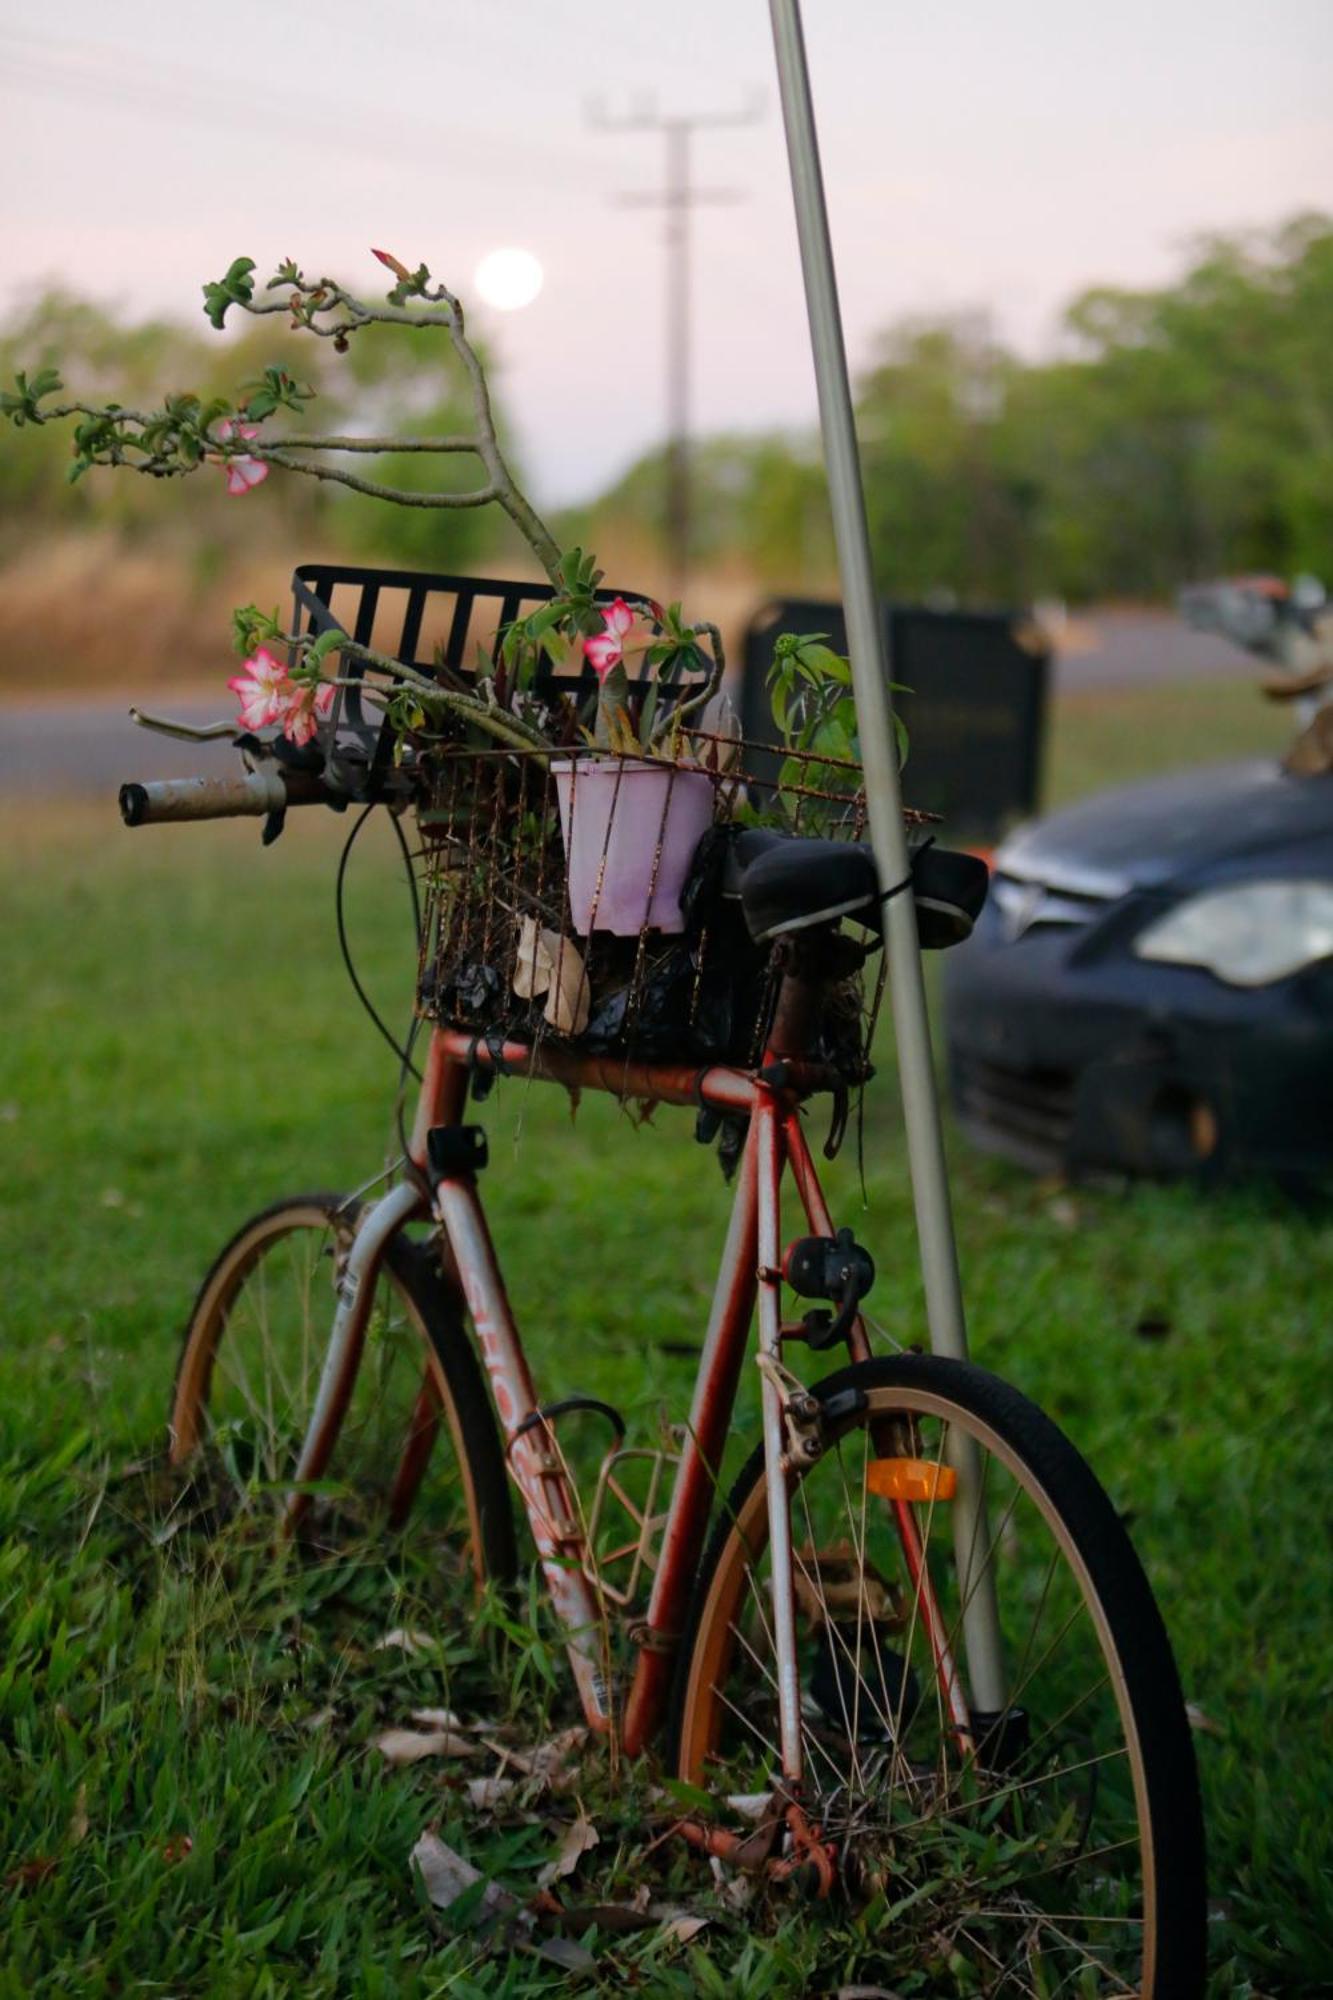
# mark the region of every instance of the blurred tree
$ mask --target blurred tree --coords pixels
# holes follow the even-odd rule
[[[984,314],[908,321],[886,332],[858,396],[868,502],[880,582],[894,596],[1013,602],[1036,596],[1155,598],[1198,575],[1257,568],[1333,573],[1333,218],[1309,214],[1265,232],[1204,240],[1177,282],[1154,290],[1092,289],[1068,308],[1062,351],[1052,360],[1029,363],[1002,348]],[[317,546],[422,568],[474,567],[513,541],[489,512],[417,513],[291,479],[271,481],[262,508],[231,506],[222,484],[85,479],[71,492],[63,482],[69,441],[32,429],[7,435],[0,453],[0,516],[8,549],[70,522],[110,524],[121,537],[170,536],[199,565],[249,540],[273,544],[276,508],[294,555]],[[276,322],[222,340],[158,321],[132,327],[70,294],[50,294],[0,332],[0,377],[58,359],[68,380],[127,401],[179,384],[228,391],[275,359],[312,379],[321,394],[308,419],[322,429],[465,429],[448,355],[369,329],[344,359],[308,342],[294,358]],[[733,567],[768,585],[827,589],[834,575],[832,536],[817,438],[775,433],[705,438],[694,447],[696,566]],[[657,541],[664,512],[664,456],[646,455],[608,492],[562,521],[564,539],[598,547],[628,533],[640,552]],[[379,463],[391,483],[477,475],[474,464],[402,457]]]
[[[1030,364],[1002,348],[984,314],[908,320],[886,332],[859,392],[858,412],[870,522],[880,581],[889,595],[982,603],[1042,596],[1160,598],[1191,577],[1243,569],[1312,570],[1333,580],[1333,219],[1313,214],[1253,235],[1205,240],[1178,282],[1157,290],[1092,289],[1068,308],[1062,353]],[[832,573],[831,535],[817,440],[780,434],[706,439],[694,448],[698,564],[746,564],[758,579],[790,588],[827,587]],[[581,534],[596,546],[600,527],[635,525],[648,540],[663,512],[663,456],[651,453],[577,518]]]
[[[724,434],[702,439],[691,446],[692,516],[691,563],[708,567],[735,558],[759,579],[791,587],[802,579],[826,577],[833,563],[832,527],[826,486],[817,441],[794,433]],[[658,448],[636,461],[617,483],[584,508],[566,510],[559,522],[564,541],[600,548],[618,528],[633,526],[647,542],[657,540],[666,514],[667,453]]]

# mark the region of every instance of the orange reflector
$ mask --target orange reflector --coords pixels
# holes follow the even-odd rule
[[[870,1491],[879,1497],[891,1500],[917,1502],[948,1501],[955,1496],[957,1484],[956,1472],[950,1467],[916,1459],[903,1457],[879,1459],[870,1462],[867,1471],[867,1484]]]

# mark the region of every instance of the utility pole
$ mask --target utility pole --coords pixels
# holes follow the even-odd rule
[[[691,222],[695,207],[731,203],[743,198],[736,190],[696,188],[692,178],[692,141],[697,130],[752,125],[762,114],[762,102],[756,99],[739,112],[665,116],[648,107],[621,117],[610,117],[599,103],[588,107],[588,122],[594,129],[607,132],[657,132],[665,141],[664,181],[660,191],[626,193],[616,197],[622,205],[666,210],[666,530],[668,565],[675,594],[682,590],[689,567],[691,540],[691,497],[689,451],[691,404],[690,340],[692,255]]]

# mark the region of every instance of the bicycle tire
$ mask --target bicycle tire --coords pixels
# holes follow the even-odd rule
[[[901,1355],[849,1366],[816,1385],[813,1394],[833,1409],[824,1456],[790,1477],[802,1711],[815,1819],[843,1828],[840,1856],[851,1875],[880,1882],[896,1904],[933,1855],[964,1871],[973,1855],[979,1872],[969,1902],[986,1910],[985,1922],[954,1911],[966,1975],[934,1965],[931,1992],[1115,1991],[1182,2000],[1204,1991],[1206,1902],[1203,1824],[1190,1728],[1168,1637],[1142,1568],[1113,1506],[1078,1453],[1053,1423],[1014,1388],[974,1365],[931,1356]],[[863,1495],[851,1549],[821,1540],[825,1523],[854,1510],[849,1486],[824,1514],[795,1502],[834,1456],[844,1473],[858,1436],[863,1469],[888,1436],[939,1449],[955,1424],[981,1447],[991,1515],[990,1531],[1002,1627],[1013,1645],[1023,1601],[1034,1602],[1034,1520],[1045,1524],[1055,1553],[1031,1615],[1033,1635],[1047,1603],[1076,1603],[1066,1633],[1085,1623],[1101,1650],[1106,1694],[1093,1683],[1082,1707],[1047,1715],[1036,1699],[1072,1684],[1064,1634],[1048,1657],[1036,1655],[1030,1634],[1011,1702],[1031,1709],[1024,1748],[1022,1714],[983,1723],[991,1748],[956,1736],[950,1765],[939,1672],[932,1726],[914,1639],[930,1652],[922,1599],[904,1627],[882,1551],[905,1547],[900,1529],[883,1534]],[[763,1569],[768,1537],[763,1446],[737,1477],[699,1573],[677,1671],[669,1739],[670,1766],[690,1785],[715,1790],[738,1754],[750,1772],[774,1744],[771,1691],[750,1657],[763,1643]],[[1017,1839],[1026,1822],[1034,1883],[1063,1900],[1057,1920],[1017,1884],[998,1892],[985,1874],[987,1837]],[[1045,1810],[1061,1827],[1083,1793],[1081,1843],[1060,1851],[1049,1831],[1045,1852],[1032,1832]],[[1118,1914],[1079,1913],[1077,1939],[1058,1938],[1076,1869],[1085,1897]],[[834,1585],[840,1560],[855,1566],[856,1652]],[[1025,1986],[1022,1965],[1000,1949],[1019,1916],[1030,1928],[1017,1950],[1040,1968]],[[929,1528],[924,1547],[936,1593],[956,1583],[959,1561],[933,1557]],[[821,1759],[836,1766],[839,1732],[850,1781],[839,1799]],[[1124,1848],[1102,1843],[1105,1819],[1125,1827],[1134,1820]],[[910,1508],[917,1527],[948,1509],[940,1500]],[[940,1738],[927,1772],[919,1763],[922,1730]],[[1109,1712],[1124,1747],[1102,1751]],[[995,1506],[1010,1484],[1016,1497],[1004,1515]],[[1131,1971],[1110,1962],[1123,1949]],[[913,1835],[924,1858],[911,1861]]]
[[[211,1460],[205,1481],[213,1514],[232,1520],[239,1511],[276,1515],[286,1497],[283,1482],[299,1449],[335,1300],[338,1252],[350,1242],[362,1205],[332,1192],[314,1192],[279,1199],[249,1218],[224,1245],[202,1281],[187,1323],[172,1391],[168,1444],[173,1465],[198,1471],[201,1454]],[[510,1583],[517,1567],[513,1517],[495,1419],[456,1290],[446,1283],[429,1249],[399,1233],[387,1245],[353,1399],[333,1447],[330,1470],[303,1538],[331,1552],[353,1535],[378,1535],[405,1527],[422,1490],[439,1497],[439,1432],[448,1437],[459,1478],[462,1514],[439,1498],[431,1517],[436,1528],[446,1521],[461,1564],[480,1582]],[[384,1395],[387,1375],[401,1364],[399,1385],[412,1402],[396,1465],[392,1463],[397,1417]],[[252,1345],[257,1330],[265,1375],[265,1395],[231,1352],[243,1337]],[[382,1421],[388,1455],[376,1464],[377,1436],[369,1427]],[[327,1286],[314,1280],[320,1264],[327,1265]],[[293,1365],[291,1348],[298,1337],[303,1351]],[[366,1377],[369,1356],[379,1380]],[[279,1342],[289,1363],[283,1375]]]

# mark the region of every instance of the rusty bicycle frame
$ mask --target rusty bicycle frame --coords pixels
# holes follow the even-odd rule
[[[638,1063],[513,1041],[493,1044],[445,1026],[432,1029],[403,1180],[363,1215],[345,1263],[330,1341],[287,1511],[293,1522],[306,1503],[299,1488],[322,1476],[355,1380],[376,1272],[390,1239],[406,1222],[432,1215],[441,1229],[443,1266],[467,1305],[504,1435],[508,1465],[523,1502],[588,1724],[600,1734],[614,1732],[627,1755],[643,1751],[661,1725],[694,1577],[697,1573],[756,1303],[778,1671],[782,1781],[798,1849],[813,1845],[800,1813],[802,1753],[787,1475],[791,1436],[783,1351],[781,1191],[789,1172],[806,1227],[827,1238],[834,1228],[802,1125],[803,1101],[837,1079],[801,1055],[815,985],[787,974],[763,1061],[755,1070]],[[459,1127],[473,1069],[518,1074],[637,1099],[747,1115],[750,1120],[690,1411],[646,1615],[632,1631],[638,1657],[622,1704],[605,1675],[603,1638],[610,1609],[590,1569],[583,1519],[524,1352],[473,1171],[432,1172],[428,1143],[433,1130]],[[965,1735],[968,1713],[909,1502],[891,1504],[953,1726]],[[409,1502],[424,1470],[426,1452],[409,1443],[394,1489]],[[858,1313],[845,1336],[852,1361],[871,1356],[865,1324]],[[719,1852],[735,1836],[693,1828],[696,1836]]]

